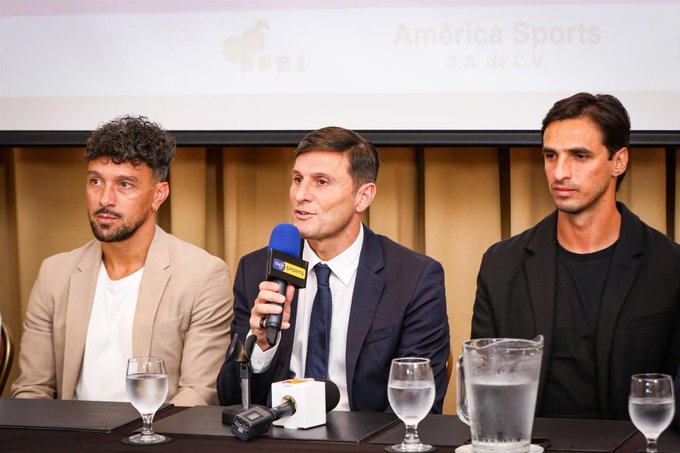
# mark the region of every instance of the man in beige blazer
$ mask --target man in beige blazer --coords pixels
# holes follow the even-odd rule
[[[143,117],[121,117],[99,127],[88,140],[86,157],[88,168],[86,195],[89,220],[96,239],[75,250],[50,257],[43,262],[29,299],[19,362],[21,374],[12,386],[12,397],[74,399],[125,400],[125,379],[126,357],[155,356],[164,359],[168,375],[168,402],[185,406],[217,403],[215,382],[229,342],[233,300],[229,271],[224,261],[163,231],[156,223],[156,211],[170,193],[166,175],[175,152],[175,141],[167,132]],[[120,293],[119,284],[132,290]]]

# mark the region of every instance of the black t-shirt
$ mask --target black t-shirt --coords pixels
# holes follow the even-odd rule
[[[589,418],[600,418],[598,398],[595,340],[599,310],[610,264],[616,246],[615,242],[612,246],[597,252],[585,254],[578,254],[567,251],[558,244],[556,301],[553,334],[553,341],[542,407],[539,415],[546,417]]]

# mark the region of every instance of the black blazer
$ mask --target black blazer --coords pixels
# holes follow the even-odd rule
[[[680,371],[679,369],[674,381],[674,391],[676,403],[676,408],[674,417],[676,422],[677,427],[680,428],[680,413],[679,415],[680,407]]]
[[[676,373],[680,359],[680,246],[644,223],[621,203],[616,203],[622,217],[620,237],[613,256],[599,312],[595,342],[600,414],[606,419],[628,419],[627,401],[630,388],[630,376],[635,373],[648,372]],[[553,339],[553,332],[557,258],[556,233],[557,212],[554,212],[534,227],[516,236],[493,245],[484,255],[478,277],[477,292],[473,311],[472,338],[495,337],[532,338],[539,334],[545,335],[545,342],[537,409],[539,416]]]
[[[443,268],[437,261],[412,251],[364,227],[364,237],[354,289],[348,329],[346,352],[346,370],[350,408],[354,411],[383,411],[388,408],[387,389],[391,359],[399,357],[413,356],[430,358],[435,378],[436,394],[433,412],[441,413],[447,386],[446,364],[450,351],[450,341],[446,305]],[[234,283],[234,319],[231,332],[242,338],[248,333],[250,313],[258,292],[258,284],[265,279],[267,248],[245,255],[239,263]],[[291,307],[291,328],[281,332],[280,343],[272,363],[266,371],[253,377],[251,399],[254,404],[266,404],[269,398],[271,383],[291,378],[290,364],[297,305],[297,292]],[[216,384],[221,405],[239,404],[241,399],[237,365],[233,363],[224,363]]]

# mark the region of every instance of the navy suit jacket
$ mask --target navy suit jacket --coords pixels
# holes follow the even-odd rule
[[[385,411],[388,407],[387,389],[390,365],[393,358],[412,356],[430,358],[435,380],[436,394],[433,412],[441,413],[448,382],[446,366],[450,351],[450,341],[446,305],[443,268],[437,261],[408,249],[364,227],[364,239],[357,271],[348,328],[346,351],[346,367],[349,403],[352,411]],[[259,291],[258,284],[265,279],[267,252],[266,247],[245,256],[239,262],[234,284],[234,318],[231,335],[237,334],[243,339],[250,329],[249,320],[252,307]],[[291,328],[281,332],[280,342],[272,364],[262,373],[253,375],[251,401],[255,404],[268,404],[271,383],[291,378],[290,361],[296,318],[297,292],[291,307]],[[216,384],[221,405],[237,404],[241,402],[238,368],[237,363],[224,363]]]
[[[680,357],[680,246],[645,224],[622,204],[617,203],[622,219],[620,236],[612,259],[599,311],[595,341],[598,396],[601,417],[607,419],[628,419],[627,401],[630,390],[630,378],[633,373],[659,372],[673,375],[677,371]],[[545,336],[545,341],[536,415],[541,415],[541,405],[551,352],[555,306],[557,257],[556,236],[557,213],[554,212],[534,227],[512,238],[493,245],[484,255],[478,278],[477,293],[473,311],[472,338],[499,337],[532,338],[539,334]]]

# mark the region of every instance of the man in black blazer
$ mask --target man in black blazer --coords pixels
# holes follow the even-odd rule
[[[615,194],[627,169],[630,121],[624,108],[614,96],[580,93],[556,103],[543,121],[543,153],[548,184],[557,209],[534,227],[516,236],[493,245],[484,255],[480,270],[472,324],[472,338],[507,337],[530,338],[540,334],[546,337],[537,405],[537,416],[583,418],[628,419],[627,403],[631,374],[645,372],[676,373],[680,359],[680,246],[645,224],[622,204],[615,201]]]
[[[242,339],[252,332],[258,339],[253,354],[252,403],[267,404],[272,382],[308,376],[308,332],[316,321],[311,313],[317,286],[313,265],[326,263],[331,269],[332,322],[329,328],[330,340],[325,378],[337,383],[341,391],[339,409],[362,411],[383,411],[389,408],[387,389],[391,359],[399,357],[425,357],[430,359],[435,379],[435,400],[432,412],[441,413],[447,386],[446,363],[451,350],[446,305],[443,268],[437,261],[412,251],[370,230],[361,224],[361,216],[375,197],[378,160],[376,149],[358,133],[331,126],[306,135],[296,150],[290,195],[294,222],[305,241],[303,258],[310,262],[307,289],[296,291],[289,285],[285,298],[276,293],[278,284],[265,281],[267,249],[261,249],[243,257],[238,266],[234,286],[234,320],[231,331]],[[241,400],[237,364],[225,363],[220,372],[217,386],[221,405],[238,404]],[[283,326],[278,343],[271,350],[267,343],[264,319],[268,313],[283,313]]]

